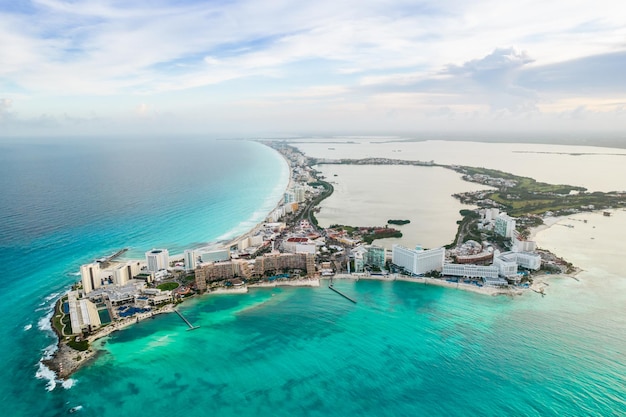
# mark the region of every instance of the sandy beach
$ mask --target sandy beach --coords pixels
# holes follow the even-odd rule
[[[433,285],[448,288],[472,292],[479,294],[492,296],[503,295],[513,296],[523,294],[524,290],[517,288],[500,288],[484,286],[480,287],[470,284],[450,282],[440,279],[424,277],[411,277],[399,274],[384,276],[359,276],[344,274],[338,274],[333,277],[333,279],[347,279],[362,280],[360,279],[383,281],[402,281],[428,285]]]
[[[543,217],[543,224],[539,226],[531,228],[529,230],[528,240],[534,240],[534,239],[538,233],[551,227],[558,223],[560,221],[566,218],[566,216],[559,216],[557,217],[551,216],[549,217]]]
[[[286,286],[307,287],[319,287],[320,285],[319,279],[315,278],[305,279],[291,280],[285,281],[285,280],[269,282],[257,283],[248,285],[249,288],[255,288],[278,287]]]
[[[248,293],[248,288],[245,286],[241,286],[239,287],[232,287],[228,288],[224,287],[220,288],[216,288],[206,292],[204,295],[230,294],[244,294]]]

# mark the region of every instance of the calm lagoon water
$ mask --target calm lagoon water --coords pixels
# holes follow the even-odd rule
[[[495,169],[519,175],[533,178],[539,181],[557,184],[579,185],[587,188],[591,191],[621,191],[626,189],[626,150],[596,147],[512,143],[453,142],[432,140],[420,142],[387,142],[389,139],[352,138],[339,140],[316,142],[306,141],[292,143],[310,157],[337,159],[343,158],[356,159],[371,157],[380,157],[407,160],[434,161],[439,164],[450,165],[462,165]]]

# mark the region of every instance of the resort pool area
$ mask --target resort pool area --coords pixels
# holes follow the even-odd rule
[[[151,311],[148,309],[133,307],[123,306],[125,307],[122,307],[118,308],[118,313],[120,317],[128,317],[138,313],[143,313]]]
[[[108,310],[106,309],[102,309],[97,311],[101,322],[103,324],[107,324],[111,322],[111,317]]]

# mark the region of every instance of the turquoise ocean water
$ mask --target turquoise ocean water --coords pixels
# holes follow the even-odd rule
[[[622,277],[612,275],[588,292],[577,280],[551,282],[552,295],[542,298],[533,293],[517,298],[493,297],[403,282],[339,281],[335,285],[358,300],[354,305],[326,288],[255,289],[248,294],[197,297],[180,306],[182,311],[199,329],[189,332],[177,315],[163,315],[98,341],[103,353],[65,384],[54,384],[42,376],[38,360],[55,341],[45,327],[53,298],[78,278],[72,275],[82,263],[129,245],[136,255],[156,245],[177,253],[188,247],[242,232],[263,217],[279,199],[287,180],[286,165],[272,150],[251,142],[206,142],[186,140],[178,142],[118,144],[0,144],[1,250],[2,327],[0,341],[2,360],[1,400],[10,416],[64,416],[70,407],[81,405],[80,415],[91,416],[248,416],[443,415],[616,416],[625,414],[626,332],[624,285]]]

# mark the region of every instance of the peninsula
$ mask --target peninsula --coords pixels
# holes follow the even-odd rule
[[[532,229],[544,224],[544,219],[584,211],[606,210],[626,206],[626,195],[622,193],[587,193],[583,187],[539,183],[532,179],[484,168],[439,165],[432,161],[410,161],[382,158],[332,160],[309,158],[285,141],[264,141],[266,145],[280,152],[290,166],[290,182],[283,198],[266,219],[247,233],[232,240],[170,256],[166,248],[155,248],[146,252],[144,259],[116,260],[123,251],[81,266],[81,280],[58,300],[51,321],[59,340],[59,350],[44,363],[61,378],[67,378],[95,355],[94,341],[142,320],[153,318],[158,314],[177,311],[175,307],[188,298],[200,294],[235,294],[248,292],[248,288],[286,285],[319,286],[321,278],[401,280],[468,290],[491,295],[516,295],[528,290],[542,292],[543,288],[533,287],[535,277],[547,273],[576,273],[576,268],[549,252],[538,249],[532,239]],[[454,197],[465,203],[477,206],[476,210],[462,210],[456,237],[447,247],[424,249],[419,246],[412,250],[395,244],[390,251],[376,244],[377,240],[403,236],[401,231],[386,225],[335,225],[321,229],[315,216],[321,202],[333,194],[334,188],[314,167],[320,164],[391,165],[435,166],[457,171],[465,180],[491,186],[492,190],[458,194]],[[411,219],[391,219],[386,223],[399,226],[409,223]],[[197,328],[178,312],[190,329]]]

